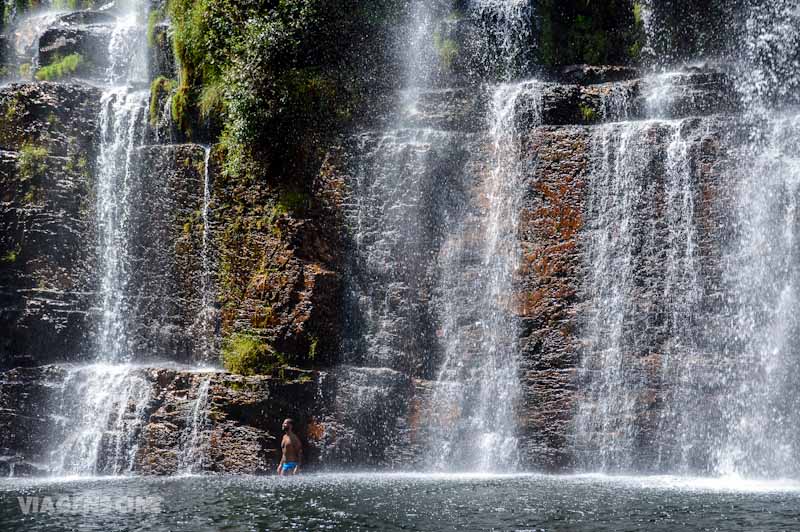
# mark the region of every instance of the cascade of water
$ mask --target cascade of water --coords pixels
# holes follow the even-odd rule
[[[781,0],[773,2],[748,2],[743,13],[744,28],[734,54],[736,58],[735,82],[744,103],[745,120],[750,122],[750,137],[737,156],[736,200],[730,215],[733,237],[722,261],[723,277],[727,292],[725,311],[732,318],[713,334],[723,358],[725,392],[721,400],[722,430],[715,437],[715,465],[717,473],[767,477],[796,476],[800,474],[800,447],[796,442],[800,421],[800,398],[794,377],[800,369],[800,361],[795,348],[800,338],[800,322],[797,317],[800,270],[798,266],[798,193],[800,189],[800,160],[797,155],[800,144],[800,114],[785,107],[798,104],[797,90],[800,85],[800,6],[795,0]]]
[[[67,438],[52,453],[51,467],[56,474],[75,473],[79,474],[118,473],[129,471],[132,466],[141,417],[150,395],[150,384],[125,363],[133,359],[132,342],[128,336],[129,320],[134,310],[130,293],[130,259],[129,254],[131,206],[131,192],[137,184],[138,170],[133,152],[142,142],[147,113],[148,93],[144,90],[129,90],[128,85],[146,80],[146,53],[142,6],[137,1],[120,7],[109,45],[109,67],[106,78],[108,84],[101,97],[100,132],[100,148],[97,161],[97,199],[98,259],[100,271],[100,314],[94,354],[94,359],[105,364],[72,372],[65,388],[79,420],[68,430]]]
[[[632,469],[636,464],[640,425],[654,387],[653,366],[661,356],[662,377],[671,388],[681,389],[680,381],[687,377],[670,357],[686,357],[697,304],[701,296],[696,263],[694,212],[695,186],[689,147],[683,137],[681,122],[644,121],[609,124],[597,127],[592,136],[592,167],[585,242],[589,275],[584,287],[584,295],[589,304],[585,314],[582,343],[583,348],[582,377],[585,386],[576,417],[577,449],[586,451],[585,466],[603,469]],[[681,419],[674,411],[668,411],[662,421],[673,424]],[[660,256],[669,261],[665,272],[660,266]],[[647,289],[653,283],[664,288],[660,290]],[[662,202],[666,207],[660,215]]]
[[[402,106],[393,116],[389,128],[377,134],[366,133],[357,138],[356,152],[361,154],[354,175],[351,204],[346,207],[352,245],[350,270],[348,274],[349,314],[353,329],[346,339],[344,349],[351,361],[371,365],[406,369],[405,363],[413,353],[420,353],[419,339],[413,336],[423,326],[419,304],[411,294],[424,293],[428,232],[425,222],[427,181],[437,178],[430,167],[431,159],[449,150],[450,134],[438,130],[410,128],[403,118],[410,113],[414,115],[422,91],[431,86],[438,64],[438,55],[434,46],[435,25],[442,10],[439,2],[415,1],[410,7],[410,16],[403,33],[400,58],[403,66]],[[405,306],[397,305],[400,300],[408,301]]]
[[[126,84],[146,79],[146,57],[142,50],[144,30],[138,20],[142,15],[135,4],[119,15],[113,29],[108,51],[110,60],[106,78],[110,86],[102,94],[100,122],[100,150],[97,162],[98,175],[97,196],[101,276],[102,312],[96,353],[99,359],[112,363],[130,360],[131,354],[129,349],[125,319],[130,313],[127,288],[130,273],[128,269],[128,252],[130,207],[129,194],[136,176],[134,149],[141,143],[147,110],[148,91],[130,91]]]
[[[129,472],[133,466],[139,434],[144,424],[144,415],[153,391],[150,382],[128,365],[99,365],[72,369],[66,378],[62,391],[62,417],[69,424],[67,437],[53,452],[51,458],[51,471],[56,475],[72,474],[87,475],[104,473],[115,474]],[[73,403],[75,397],[82,399],[76,410]]]
[[[730,291],[729,304],[731,315],[730,329],[717,332],[719,345],[726,346],[729,359],[726,375],[728,389],[723,401],[725,430],[720,439],[716,458],[719,472],[771,477],[800,474],[800,447],[795,444],[800,422],[800,399],[794,378],[800,368],[800,361],[794,348],[800,335],[800,322],[797,316],[800,270],[798,266],[798,211],[797,198],[800,191],[800,159],[796,156],[800,142],[800,115],[773,119],[758,133],[761,138],[745,148],[740,158],[742,179],[737,190],[738,200],[733,213],[737,237],[723,264],[725,282]]]
[[[518,264],[520,252],[516,233],[521,201],[518,113],[523,105],[526,116],[534,118],[541,114],[540,85],[537,81],[497,86],[493,89],[489,118],[489,141],[491,145],[485,178],[474,192],[480,204],[476,212],[465,218],[444,244],[440,256],[443,301],[441,333],[444,357],[432,399],[431,418],[433,425],[434,454],[439,468],[490,470],[513,468],[517,460],[517,428],[514,414],[520,391],[517,369],[517,326],[513,316],[513,276]]]
[[[213,353],[215,333],[215,324],[217,313],[214,304],[215,295],[214,290],[213,268],[214,264],[212,258],[210,246],[211,230],[211,218],[210,214],[211,198],[211,185],[209,166],[211,151],[211,147],[204,145],[204,168],[203,173],[204,181],[202,215],[203,225],[201,257],[202,266],[201,281],[201,312],[198,317],[201,322],[200,328],[202,336],[201,342],[202,358],[206,363],[213,358]]]
[[[204,377],[197,389],[197,395],[193,404],[187,415],[186,426],[182,438],[182,448],[179,460],[178,470],[183,473],[191,474],[202,471],[206,440],[204,433],[208,419],[209,393],[211,377]]]
[[[484,53],[481,59],[485,65],[490,65],[495,70],[494,74],[505,80],[510,80],[521,75],[525,75],[529,70],[534,44],[533,38],[535,14],[531,0],[471,0],[469,4],[471,16],[477,21],[488,41],[484,47]]]
[[[128,283],[128,224],[131,208],[128,198],[134,176],[133,150],[141,140],[141,128],[146,112],[147,93],[143,91],[130,92],[124,87],[105,90],[101,100],[100,130],[101,140],[98,164],[97,196],[101,274],[101,318],[96,350],[99,359],[109,362],[118,362],[130,360],[131,355],[128,343],[126,319],[130,312],[126,291]]]

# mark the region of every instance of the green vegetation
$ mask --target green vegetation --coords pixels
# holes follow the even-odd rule
[[[582,118],[583,118],[584,122],[590,123],[595,121],[597,118],[597,111],[593,108],[589,106],[584,104],[580,104],[579,106]]]
[[[19,71],[18,73],[20,78],[25,79],[29,79],[31,76],[31,64],[29,63],[22,63],[19,67]]]
[[[635,24],[639,26],[644,24],[643,9],[643,5],[639,2],[634,2],[633,7],[633,12]]]
[[[234,333],[223,342],[222,353],[222,360],[224,368],[229,372],[244,375],[268,374],[287,364],[285,357],[275,352],[263,338],[253,335],[241,333]]]
[[[204,86],[201,91],[198,103],[200,114],[203,118],[208,118],[215,115],[217,116],[222,114],[224,110],[224,84],[221,82],[216,82],[212,84]]]
[[[310,345],[308,355],[309,360],[315,360],[317,355],[317,351],[319,339],[315,336],[312,336]]]
[[[171,0],[167,8],[174,27],[173,47],[180,66],[179,84],[173,98],[172,112],[174,121],[187,136],[197,135],[203,119],[214,118],[213,124],[227,153],[223,170],[226,175],[276,177],[287,172],[306,171],[312,161],[318,164],[325,138],[352,117],[352,111],[367,90],[365,83],[385,79],[377,74],[370,75],[369,69],[383,68],[383,62],[365,56],[364,50],[379,50],[380,46],[364,41],[364,36],[384,36],[377,28],[388,27],[400,14],[402,6],[391,0],[352,1],[348,0],[254,0],[246,2],[231,0]]]
[[[438,53],[441,64],[448,70],[452,68],[460,52],[458,43],[452,39],[448,38],[443,38],[438,31],[434,35],[434,45]]]
[[[164,19],[164,12],[160,9],[154,9],[148,14],[147,33],[146,32],[148,46],[152,48],[157,44],[156,42],[155,31],[156,25]]]
[[[46,159],[48,154],[45,148],[30,144],[26,144],[20,149],[17,164],[20,179],[24,181],[32,180],[36,177],[41,177],[47,170],[47,163]]]
[[[308,204],[310,200],[309,195],[302,192],[289,191],[285,191],[280,194],[274,209],[274,213],[279,215],[284,214],[294,213],[296,214],[302,211]]]
[[[149,120],[151,125],[153,126],[157,125],[159,118],[160,102],[170,94],[174,90],[176,82],[173,80],[160,76],[151,82],[150,93]]]
[[[89,8],[93,6],[93,2],[90,0],[86,0],[82,1],[78,0],[53,0],[53,8],[59,10],[72,10],[85,9]]]
[[[17,116],[20,111],[20,104],[18,95],[14,95],[6,105],[6,109],[4,115],[5,119],[9,122],[13,122]]]
[[[307,229],[295,222],[320,206],[310,192],[325,155],[355,117],[355,112],[371,94],[390,91],[398,74],[385,56],[392,53],[393,30],[404,10],[404,3],[390,0],[169,0],[165,13],[173,24],[172,42],[180,75],[171,87],[171,114],[183,137],[215,146],[211,156],[215,170],[216,214],[226,221],[220,240],[220,296],[223,335],[227,335],[222,356],[226,368],[236,373],[269,373],[286,364],[307,365],[324,350],[324,338],[315,341],[304,323],[301,330],[286,331],[285,315],[295,303],[272,299],[301,289],[294,284],[293,259],[298,241],[289,237]],[[258,303],[249,323],[244,326],[235,313],[245,298]],[[453,43],[444,43],[443,53],[455,60]],[[150,93],[162,93],[166,86],[162,80]],[[187,233],[193,232],[192,222],[181,220]],[[154,16],[148,25],[154,28],[159,17]]]
[[[18,259],[21,251],[19,247],[15,248],[17,249],[10,250],[5,253],[0,259],[0,263],[11,264],[15,263]]]
[[[37,71],[35,76],[37,80],[56,80],[72,74],[76,72],[80,65],[84,63],[83,56],[77,53],[73,53],[63,58],[57,58],[50,64],[41,68]]]
[[[538,51],[540,62],[547,65],[558,65],[584,63],[595,64],[617,64],[635,61],[641,48],[644,37],[642,18],[642,5],[635,1],[632,5],[630,0],[610,0],[603,2],[597,2],[585,0],[541,0],[539,4],[540,33]]]

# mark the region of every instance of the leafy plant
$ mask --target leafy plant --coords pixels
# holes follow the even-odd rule
[[[579,108],[584,121],[587,122],[594,122],[597,117],[597,113],[595,109],[585,104],[580,104]]]
[[[35,76],[37,80],[56,80],[75,73],[84,62],[83,56],[77,53],[73,53],[62,58],[55,58],[51,64],[41,68],[37,71]]]
[[[272,350],[263,338],[245,333],[234,333],[223,342],[222,351],[222,359],[224,368],[229,372],[244,375],[269,374],[285,363],[284,357]]]
[[[36,146],[32,144],[25,144],[20,148],[17,164],[20,179],[24,181],[29,180],[42,175],[47,171],[47,163],[46,159],[48,155],[47,151],[44,147]]]

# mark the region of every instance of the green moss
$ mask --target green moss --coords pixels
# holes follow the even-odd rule
[[[448,38],[443,38],[439,32],[435,32],[434,35],[434,45],[438,54],[440,62],[445,69],[451,69],[460,52],[458,43],[452,39]]]
[[[639,2],[634,2],[633,7],[634,21],[637,26],[643,25],[644,21],[643,16],[643,5]]]
[[[602,2],[583,0],[540,0],[538,6],[539,34],[537,51],[541,64],[556,65],[581,63],[598,64],[610,64],[628,62],[631,48],[640,37],[638,18],[642,17],[642,8],[630,0],[606,0]]]
[[[311,342],[309,348],[308,356],[309,360],[313,360],[316,358],[318,345],[318,339],[315,335],[311,337]]]
[[[31,187],[25,194],[22,199],[23,203],[27,205],[32,205],[36,203],[36,199],[38,191],[37,187]]]
[[[149,118],[151,126],[156,126],[159,119],[159,113],[160,103],[164,97],[169,95],[174,90],[176,82],[173,80],[160,76],[151,82],[150,93]]]
[[[286,364],[285,358],[274,351],[264,339],[258,336],[242,333],[235,333],[223,341],[222,352],[222,360],[224,368],[229,372],[244,375],[270,374],[279,367]]]
[[[288,191],[284,191],[279,196],[273,212],[277,214],[301,213],[308,205],[310,199],[308,194],[302,192]]]
[[[17,162],[17,166],[19,174],[19,178],[24,181],[28,181],[41,176],[47,171],[47,163],[46,159],[48,154],[45,148],[29,144],[24,144],[20,150]]]
[[[82,2],[79,0],[53,0],[53,8],[57,10],[77,10],[83,7],[87,8],[91,7],[92,3],[91,1]]]
[[[19,248],[7,251],[0,259],[0,262],[7,264],[13,264],[18,260],[20,252]]]
[[[597,111],[593,108],[584,104],[579,105],[581,115],[584,121],[588,123],[593,122],[597,119]]]
[[[164,12],[160,9],[155,9],[150,12],[148,16],[147,31],[147,40],[148,46],[152,48],[156,45],[155,38],[155,30],[158,23],[164,19]]]
[[[188,86],[181,82],[181,84],[174,92],[171,99],[171,116],[174,123],[187,135],[191,136],[191,118],[189,114],[189,102],[190,94]]]
[[[63,58],[57,58],[50,64],[41,68],[37,71],[35,76],[37,80],[56,80],[75,73],[80,66],[84,61],[83,56],[77,53],[73,53]]]
[[[25,79],[29,79],[31,76],[31,64],[29,63],[23,63],[21,64],[20,64],[18,73],[20,78]]]
[[[9,122],[13,122],[16,118],[20,111],[20,104],[19,99],[16,94],[15,96],[11,98],[7,105],[4,115],[5,119]]]
[[[199,110],[202,117],[207,118],[213,115],[222,115],[224,107],[224,83],[220,82],[214,82],[214,83],[203,87],[199,99]]]

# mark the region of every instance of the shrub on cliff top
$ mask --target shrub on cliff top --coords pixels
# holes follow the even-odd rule
[[[367,56],[365,50],[375,55],[382,53],[382,47],[374,45],[375,36],[389,33],[375,28],[389,28],[403,4],[392,0],[177,0],[170,0],[168,11],[174,27],[174,50],[180,64],[180,84],[174,109],[176,121],[187,134],[193,124],[212,115],[219,116],[223,131],[222,141],[227,151],[225,174],[241,176],[254,171],[260,175],[301,174],[320,156],[320,142],[341,122],[350,118],[361,85],[386,79],[367,70],[386,63]]]
[[[84,61],[83,57],[77,53],[73,53],[61,59],[57,58],[49,65],[41,68],[37,71],[35,76],[37,80],[43,81],[55,80],[60,79],[76,72],[78,68]]]

